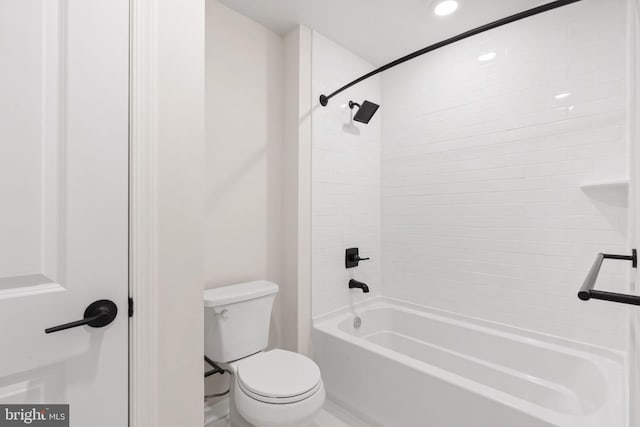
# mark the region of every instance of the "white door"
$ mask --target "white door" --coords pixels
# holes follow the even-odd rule
[[[70,404],[70,426],[81,427],[120,427],[128,423],[128,70],[128,0],[0,0],[0,404]],[[112,300],[118,311],[112,322],[103,327],[80,326],[47,334],[44,329],[85,318],[85,308],[97,300]],[[103,304],[95,324],[110,321],[109,307]]]

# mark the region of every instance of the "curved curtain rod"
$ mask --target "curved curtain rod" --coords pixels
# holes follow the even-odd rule
[[[418,50],[384,65],[354,80],[328,95],[320,95],[319,101],[322,106],[326,106],[331,98],[349,88],[373,76],[403,63],[430,52],[478,34],[536,15],[578,2],[583,0],[558,0],[500,19],[460,34]]]

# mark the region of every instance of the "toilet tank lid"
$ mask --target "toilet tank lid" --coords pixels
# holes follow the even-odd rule
[[[212,307],[226,305],[257,298],[277,293],[279,289],[277,284],[264,280],[254,281],[215,288],[209,289],[204,291],[204,303],[205,307]]]

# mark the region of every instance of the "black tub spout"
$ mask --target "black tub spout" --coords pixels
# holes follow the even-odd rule
[[[363,293],[369,293],[369,288],[365,283],[357,281],[358,280],[351,279],[349,282],[349,288],[351,289],[356,288],[361,289]]]

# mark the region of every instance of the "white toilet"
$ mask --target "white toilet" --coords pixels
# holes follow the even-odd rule
[[[325,392],[318,366],[310,359],[300,354],[279,349],[264,352],[268,342],[270,320],[273,302],[278,291],[278,285],[265,281],[256,281],[207,290],[204,292],[205,326],[205,355],[231,372],[230,391],[230,419],[232,427],[270,427],[293,426],[300,427],[311,421],[324,404]]]

